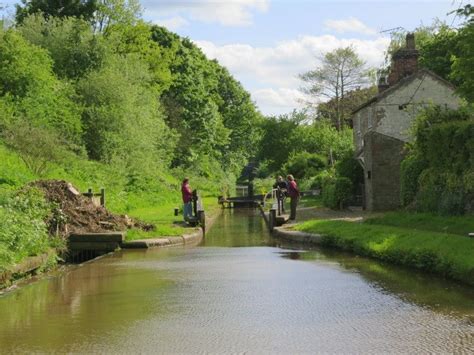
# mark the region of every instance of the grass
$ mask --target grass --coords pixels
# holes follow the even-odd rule
[[[321,196],[303,196],[300,201],[299,204],[300,207],[323,207],[322,198]]]
[[[465,236],[465,231],[471,229],[472,223],[469,217],[440,217],[428,215],[411,215],[401,212],[387,214],[361,223],[336,220],[311,220],[294,227],[299,230],[323,235],[323,244],[351,251],[361,255],[372,257],[393,263],[404,265],[435,273],[474,285],[474,241]],[[447,226],[451,233],[447,232]]]
[[[178,204],[174,203],[167,203],[162,205],[140,208],[130,211],[129,215],[149,223],[155,224],[156,230],[148,232],[136,229],[133,229],[127,232],[126,240],[146,239],[167,236],[178,236],[187,233],[189,233],[190,227],[183,227],[180,222],[183,220],[181,210],[179,216],[174,216],[174,207],[182,207]],[[203,197],[203,204],[207,216],[211,216],[215,215],[219,208],[216,197]]]
[[[474,217],[464,216],[441,216],[433,214],[423,213],[390,212],[378,217],[367,220],[367,223],[377,225],[384,225],[421,230],[433,231],[443,233],[455,234],[465,236],[469,233],[474,232]]]
[[[8,213],[7,217],[12,221],[7,223],[5,215],[5,204],[16,191],[20,191],[29,182],[39,179],[62,179],[70,182],[82,191],[90,187],[97,190],[103,186],[106,190],[106,206],[112,212],[120,214],[126,214],[156,225],[156,230],[148,233],[140,230],[130,230],[127,234],[127,240],[167,236],[174,236],[189,232],[190,228],[185,228],[172,222],[183,220],[181,216],[174,217],[174,207],[181,207],[179,190],[180,184],[179,175],[191,175],[184,171],[180,172],[168,170],[157,172],[157,176],[152,179],[139,180],[135,185],[130,185],[130,177],[118,167],[88,160],[84,158],[69,159],[60,163],[51,163],[47,172],[42,176],[35,175],[31,171],[14,151],[8,149],[0,143],[0,209],[0,215],[3,219],[3,227],[0,227],[0,269],[6,269],[19,262],[28,256],[37,254],[47,247],[54,247],[54,241],[46,235],[46,226],[40,224],[41,218],[37,223],[23,210],[19,209],[17,214]],[[192,186],[198,188],[201,194],[217,195],[216,186],[220,186],[216,179],[196,177]],[[217,199],[213,197],[203,199],[207,216],[212,215],[217,207]],[[42,248],[37,247],[39,239],[44,240]]]

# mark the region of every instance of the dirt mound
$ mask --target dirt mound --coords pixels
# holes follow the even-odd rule
[[[71,233],[94,233],[112,231],[124,231],[130,228],[134,227],[146,230],[153,230],[154,226],[131,218],[125,215],[117,215],[110,212],[104,207],[95,205],[91,198],[83,196],[80,192],[69,183],[61,180],[41,180],[29,184],[44,191],[45,197],[48,201],[54,204],[53,212],[48,222],[49,232],[55,235],[60,235],[64,237]]]

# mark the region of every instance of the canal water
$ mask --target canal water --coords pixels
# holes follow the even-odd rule
[[[181,247],[140,251],[123,251],[52,277],[35,282],[0,296],[0,353],[65,353],[288,353],[474,353],[474,289],[408,270],[393,267],[343,253],[317,249],[309,250],[283,244],[270,238],[260,217],[252,211],[225,211],[199,247]]]

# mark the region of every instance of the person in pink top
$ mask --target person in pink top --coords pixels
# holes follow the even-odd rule
[[[289,219],[291,220],[295,220],[296,218],[296,210],[297,206],[300,196],[300,192],[293,175],[291,175],[291,174],[287,176],[288,183],[287,194],[290,198],[290,206],[291,210]]]
[[[181,188],[183,204],[183,210],[184,220],[187,221],[189,217],[193,216],[192,215],[192,192],[191,188],[189,184],[189,178],[185,177],[183,180]]]

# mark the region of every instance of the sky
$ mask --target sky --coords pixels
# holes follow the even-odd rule
[[[402,0],[396,1],[376,0],[214,0],[142,0],[144,20],[164,26],[182,36],[190,38],[210,59],[216,59],[227,68],[251,95],[261,112],[266,115],[284,114],[303,107],[306,98],[301,91],[303,84],[297,75],[318,67],[322,55],[339,47],[353,46],[357,54],[372,67],[379,67],[383,64],[385,51],[390,41],[390,29],[401,28],[410,31],[421,25],[430,25],[436,18],[456,26],[458,19],[448,13],[468,0]],[[0,4],[12,6],[17,0],[0,0]]]

